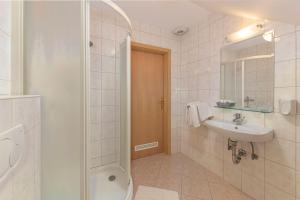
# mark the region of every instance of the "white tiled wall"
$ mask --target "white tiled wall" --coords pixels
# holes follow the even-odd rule
[[[271,114],[265,114],[249,112],[243,112],[247,119],[248,123],[271,127],[275,129],[276,138],[272,142],[255,144],[255,149],[259,156],[259,160],[253,161],[248,157],[238,165],[233,165],[231,161],[231,155],[226,148],[227,139],[203,127],[196,129],[187,128],[185,121],[185,103],[196,100],[205,101],[213,105],[219,97],[220,61],[220,49],[223,44],[223,36],[236,31],[254,21],[229,16],[217,15],[212,15],[190,29],[189,33],[181,38],[175,37],[168,32],[157,27],[132,20],[134,27],[133,40],[144,43],[172,49],[172,152],[181,151],[254,198],[267,200],[300,199],[300,149],[299,145],[300,115],[292,116],[283,116],[278,113],[278,98],[300,98],[300,41],[300,28],[295,26],[281,23],[269,22],[268,26],[275,29],[276,35],[279,39],[275,46],[275,71],[274,102],[275,112]],[[92,150],[91,154],[92,168],[119,161],[119,78],[119,45],[125,37],[127,28],[121,18],[103,10],[92,10],[91,34],[94,45],[91,49],[91,121],[92,133],[90,138]],[[215,117],[222,119],[231,120],[233,111],[214,109]],[[240,145],[247,149],[251,148],[248,144],[244,143]]]
[[[90,89],[91,97],[91,119],[90,123],[91,127],[91,139],[90,137],[91,152],[90,159],[92,168],[119,161],[120,131],[119,100],[120,96],[119,85],[119,68],[120,62],[119,47],[126,37],[128,28],[126,24],[120,16],[116,15],[112,11],[97,7],[91,7],[91,21],[90,25],[91,35],[91,39],[93,43],[93,47],[91,47],[91,85]],[[133,41],[149,44],[172,49],[172,129],[172,152],[179,151],[179,110],[178,96],[179,84],[180,48],[180,39],[171,35],[171,33],[154,26],[134,21],[133,26]]]
[[[40,187],[40,168],[41,164],[40,153],[41,121],[40,116],[40,97],[33,97],[25,96],[23,97],[13,97],[5,99],[0,99],[0,133],[19,124],[23,124],[25,129],[25,143],[26,147],[24,152],[23,159],[17,167],[4,182],[0,183],[0,200],[41,200]]]
[[[271,127],[275,129],[276,138],[272,142],[255,144],[255,149],[259,156],[259,160],[253,161],[248,157],[238,165],[233,165],[231,161],[231,155],[226,148],[227,139],[203,127],[199,129],[191,129],[186,126],[185,115],[185,103],[197,100],[209,102],[212,106],[219,97],[220,61],[220,49],[223,44],[224,36],[252,23],[253,21],[230,16],[212,15],[190,29],[189,33],[181,38],[175,37],[169,32],[154,26],[137,22],[132,18],[134,27],[133,40],[144,43],[172,49],[172,152],[181,151],[254,198],[260,200],[267,200],[300,199],[300,139],[299,134],[300,114],[295,116],[283,116],[278,113],[278,98],[300,98],[300,28],[295,26],[281,23],[269,22],[268,26],[275,29],[276,35],[279,39],[275,46],[275,71],[274,102],[275,112],[271,114],[265,114],[249,112],[243,112],[247,119],[248,123]],[[92,129],[91,140],[92,151],[90,157],[93,167],[101,166],[113,162],[118,162],[119,158],[119,61],[119,45],[125,37],[127,28],[121,18],[103,10],[92,10],[91,34],[94,45],[91,49],[91,125]],[[231,120],[233,111],[214,109],[215,117],[222,119]],[[240,145],[247,149],[251,148],[248,144],[244,143]]]
[[[11,81],[10,74],[10,57],[11,35],[11,2],[9,1],[0,1],[0,95],[10,94],[10,79]]]
[[[253,162],[249,156],[238,165],[233,165],[231,161],[231,152],[227,151],[226,147],[227,139],[203,127],[196,129],[187,128],[184,117],[181,119],[182,126],[181,139],[181,151],[185,154],[198,162],[220,176],[230,183],[243,191],[258,200],[283,200],[300,199],[300,128],[300,115],[299,102],[297,106],[298,110],[296,116],[284,116],[278,113],[278,102],[279,98],[292,98],[300,101],[300,71],[299,67],[300,51],[300,28],[293,25],[284,24],[275,22],[269,22],[267,27],[275,29],[276,36],[279,40],[275,45],[275,71],[274,102],[275,112],[270,114],[265,114],[243,111],[249,124],[256,124],[274,128],[275,132],[275,139],[271,142],[255,144],[255,150],[259,155],[259,159]],[[191,29],[190,33],[186,35],[182,38],[181,49],[181,85],[180,89],[181,103],[181,113],[185,112],[185,104],[190,101],[198,100],[209,102],[212,106],[219,97],[219,84],[220,48],[222,45],[224,36],[245,26],[252,22],[244,19],[228,16],[211,16],[204,22],[197,25]],[[218,109],[213,109],[216,118],[227,120],[232,120],[232,114],[237,111],[233,111]],[[240,144],[245,148],[249,149],[249,143]]]

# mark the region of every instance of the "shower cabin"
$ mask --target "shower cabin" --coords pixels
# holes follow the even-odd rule
[[[131,22],[124,12],[116,5],[109,1],[92,1],[87,3],[87,39],[86,44],[90,45],[86,48],[87,70],[87,113],[88,118],[87,123],[87,183],[88,189],[87,191],[89,200],[96,200],[121,199],[128,200],[132,198],[133,186],[130,170],[130,131],[130,112],[131,108],[130,91],[131,87],[130,83],[131,31]]]
[[[131,28],[130,22],[125,14],[115,5],[110,2],[104,2],[96,1],[87,4],[88,15],[87,32],[89,47],[86,52],[90,68],[88,72],[88,95],[89,99],[87,107],[90,119],[88,125],[88,160],[89,192],[89,199],[108,199],[131,199],[133,187],[130,170],[130,72],[130,62],[131,40],[130,32]]]
[[[133,186],[130,170],[130,67],[131,23],[125,13],[110,0],[87,1],[34,1],[24,2],[24,95],[40,94],[42,98],[42,106],[41,171],[42,177],[41,184],[43,200],[61,199],[68,200],[128,200],[132,198]]]

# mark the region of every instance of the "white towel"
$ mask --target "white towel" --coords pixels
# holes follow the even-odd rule
[[[192,102],[187,105],[187,122],[189,126],[195,127],[199,127],[201,125],[199,116],[198,111],[197,104],[193,102]]]
[[[209,105],[207,104],[209,103],[203,102],[198,102],[197,105],[198,112],[200,120],[200,122],[203,122],[208,119],[212,117],[213,117],[211,109]]]
[[[178,192],[170,190],[163,189],[159,188],[151,187],[140,185],[137,190],[134,200],[179,200],[179,197]]]
[[[187,105],[187,121],[188,125],[193,127],[197,127],[201,126],[201,123],[210,118],[213,117],[212,112],[210,107],[207,103],[203,102],[192,102],[188,104]]]

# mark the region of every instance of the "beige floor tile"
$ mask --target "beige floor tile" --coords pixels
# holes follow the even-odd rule
[[[206,176],[209,183],[220,183],[224,182],[222,178],[219,176],[207,170],[205,173],[206,173]]]
[[[132,163],[132,174],[134,185],[134,194],[136,193],[138,186],[142,185],[152,187],[175,191],[181,196],[181,200],[250,200],[252,199],[248,196],[222,180],[222,178],[209,171],[197,163],[182,154],[178,153],[170,156],[164,154],[160,154],[140,159],[134,160]]]
[[[201,166],[197,163],[193,161],[188,161],[190,162],[185,163],[183,171],[183,175],[189,177],[198,177],[200,179],[206,179],[206,173],[204,172],[208,171],[203,167]]]
[[[209,200],[211,199],[211,195],[208,183],[209,182],[205,179],[200,179],[197,177],[190,177],[184,176],[182,182],[182,194],[184,195],[188,195],[203,199],[204,200]]]
[[[227,188],[223,184],[217,183],[209,183],[211,193],[213,200],[230,200],[230,195],[228,194],[226,190]]]
[[[210,188],[213,200],[254,200],[232,186],[226,183],[210,183]]]
[[[161,171],[159,175],[156,183],[156,187],[169,190],[177,191],[180,196],[181,193],[182,184],[181,175],[173,172],[169,172]]]

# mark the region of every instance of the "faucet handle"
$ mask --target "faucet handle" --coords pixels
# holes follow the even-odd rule
[[[241,118],[241,113],[236,113],[232,115],[234,116],[233,117],[237,118],[235,119]]]

